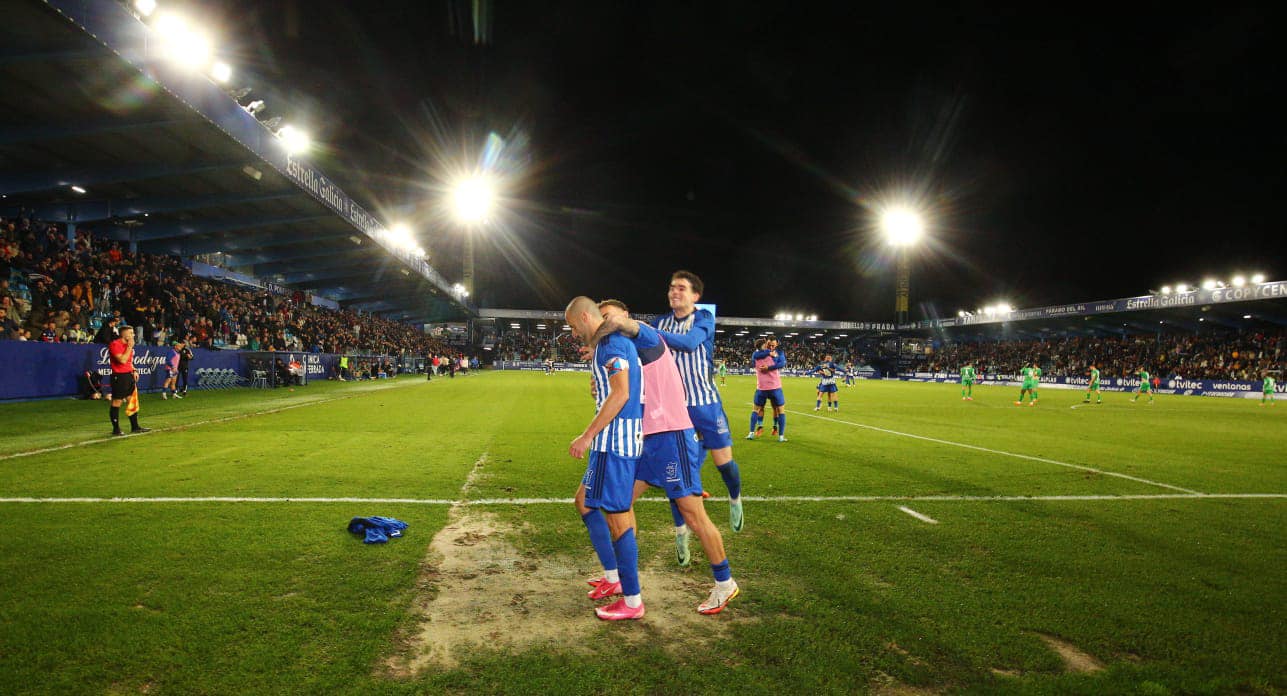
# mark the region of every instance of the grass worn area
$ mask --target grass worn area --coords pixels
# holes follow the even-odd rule
[[[1286,689],[1287,499],[1188,498],[1159,500],[1027,501],[748,501],[746,531],[728,532],[725,502],[707,503],[722,528],[742,594],[724,614],[695,625],[666,623],[662,610],[696,606],[711,579],[696,543],[692,568],[674,566],[667,508],[653,499],[639,503],[641,562],[647,572],[676,582],[644,589],[650,617],[627,626],[596,622],[589,599],[560,613],[507,596],[496,597],[496,613],[521,609],[520,623],[566,622],[566,636],[553,642],[469,651],[461,663],[392,675],[384,661],[417,650],[405,637],[423,627],[413,611],[456,589],[435,573],[443,559],[427,550],[435,533],[450,533],[466,514],[487,513],[504,532],[503,568],[538,568],[514,575],[518,589],[555,565],[594,567],[584,528],[567,502],[460,507],[404,503],[0,503],[0,693],[63,693],[785,692],[1170,693],[1279,693]],[[444,380],[354,384],[317,383],[299,390],[200,392],[181,402],[145,401],[143,424],[171,430],[0,461],[0,497],[149,497],[570,498],[584,466],[566,455],[567,444],[592,415],[586,375],[507,373]],[[976,496],[1177,494],[1160,483],[1206,493],[1287,493],[1287,405],[1261,409],[1251,400],[1160,396],[1152,407],[1109,393],[1103,406],[1080,406],[1081,393],[1046,389],[1037,408],[1013,406],[1016,389],[980,386],[969,403],[950,385],[863,382],[841,393],[842,411],[814,413],[812,380],[787,380],[789,442],[735,440],[747,496]],[[102,438],[107,407],[81,401],[0,405],[0,456]],[[350,516],[377,514],[407,520],[407,535],[384,546],[365,546],[343,530]],[[745,434],[753,381],[732,377],[723,391],[735,438]],[[1102,671],[1070,673],[1041,636],[1064,640],[1098,661]],[[722,496],[720,478],[707,467],[707,489]],[[938,521],[926,524],[897,509],[901,504]],[[1129,480],[1051,462],[1128,475]]]

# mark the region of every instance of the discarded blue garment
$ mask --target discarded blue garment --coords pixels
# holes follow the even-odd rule
[[[407,523],[394,518],[378,516],[370,517],[353,517],[348,526],[348,532],[365,535],[364,542],[368,544],[379,543],[386,543],[390,537],[401,537],[403,529],[407,528]]]

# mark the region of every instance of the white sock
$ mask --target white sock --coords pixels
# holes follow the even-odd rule
[[[729,504],[736,504],[740,503],[740,495],[739,497],[731,499]]]
[[[642,605],[642,599],[640,594],[625,596],[624,599],[627,607],[633,608],[637,608]]]
[[[689,533],[689,530],[686,524],[682,524],[674,528],[677,536]]]
[[[606,580],[610,583],[616,583],[620,581],[619,574],[617,569],[613,569],[611,570],[605,570],[605,576]]]
[[[717,586],[724,591],[728,591],[737,585],[731,577],[729,580],[723,581],[716,581]]]

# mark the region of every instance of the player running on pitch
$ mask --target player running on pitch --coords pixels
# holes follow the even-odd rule
[[[1266,371],[1264,375],[1262,387],[1262,400],[1259,406],[1264,406],[1267,402],[1272,407],[1275,403],[1274,391],[1275,387],[1275,379]]]
[[[1150,375],[1142,365],[1137,370],[1137,375],[1140,380],[1140,385],[1131,403],[1135,403],[1141,394],[1148,394],[1148,402],[1150,405],[1154,402],[1154,398]]]
[[[1100,371],[1093,362],[1089,367],[1089,375],[1090,381],[1083,403],[1088,404],[1090,402],[1092,391],[1096,396],[1096,404],[1102,404],[1102,393],[1100,383]]]
[[[967,364],[961,368],[960,373],[962,400],[968,400],[972,401],[972,388],[976,379],[976,371],[971,362],[967,362]]]
[[[840,368],[833,362],[831,354],[824,355],[824,361],[810,371],[809,374],[818,374],[820,378],[817,388],[817,393],[815,405],[815,413],[821,409],[823,394],[826,394],[828,411],[839,411],[838,388],[836,382],[836,377]]]

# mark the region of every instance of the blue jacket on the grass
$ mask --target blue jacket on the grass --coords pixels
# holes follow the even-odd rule
[[[364,543],[370,544],[375,543],[386,543],[390,537],[402,537],[402,530],[409,526],[404,521],[388,517],[374,516],[372,517],[354,517],[348,525],[348,531],[355,534],[365,534]]]

